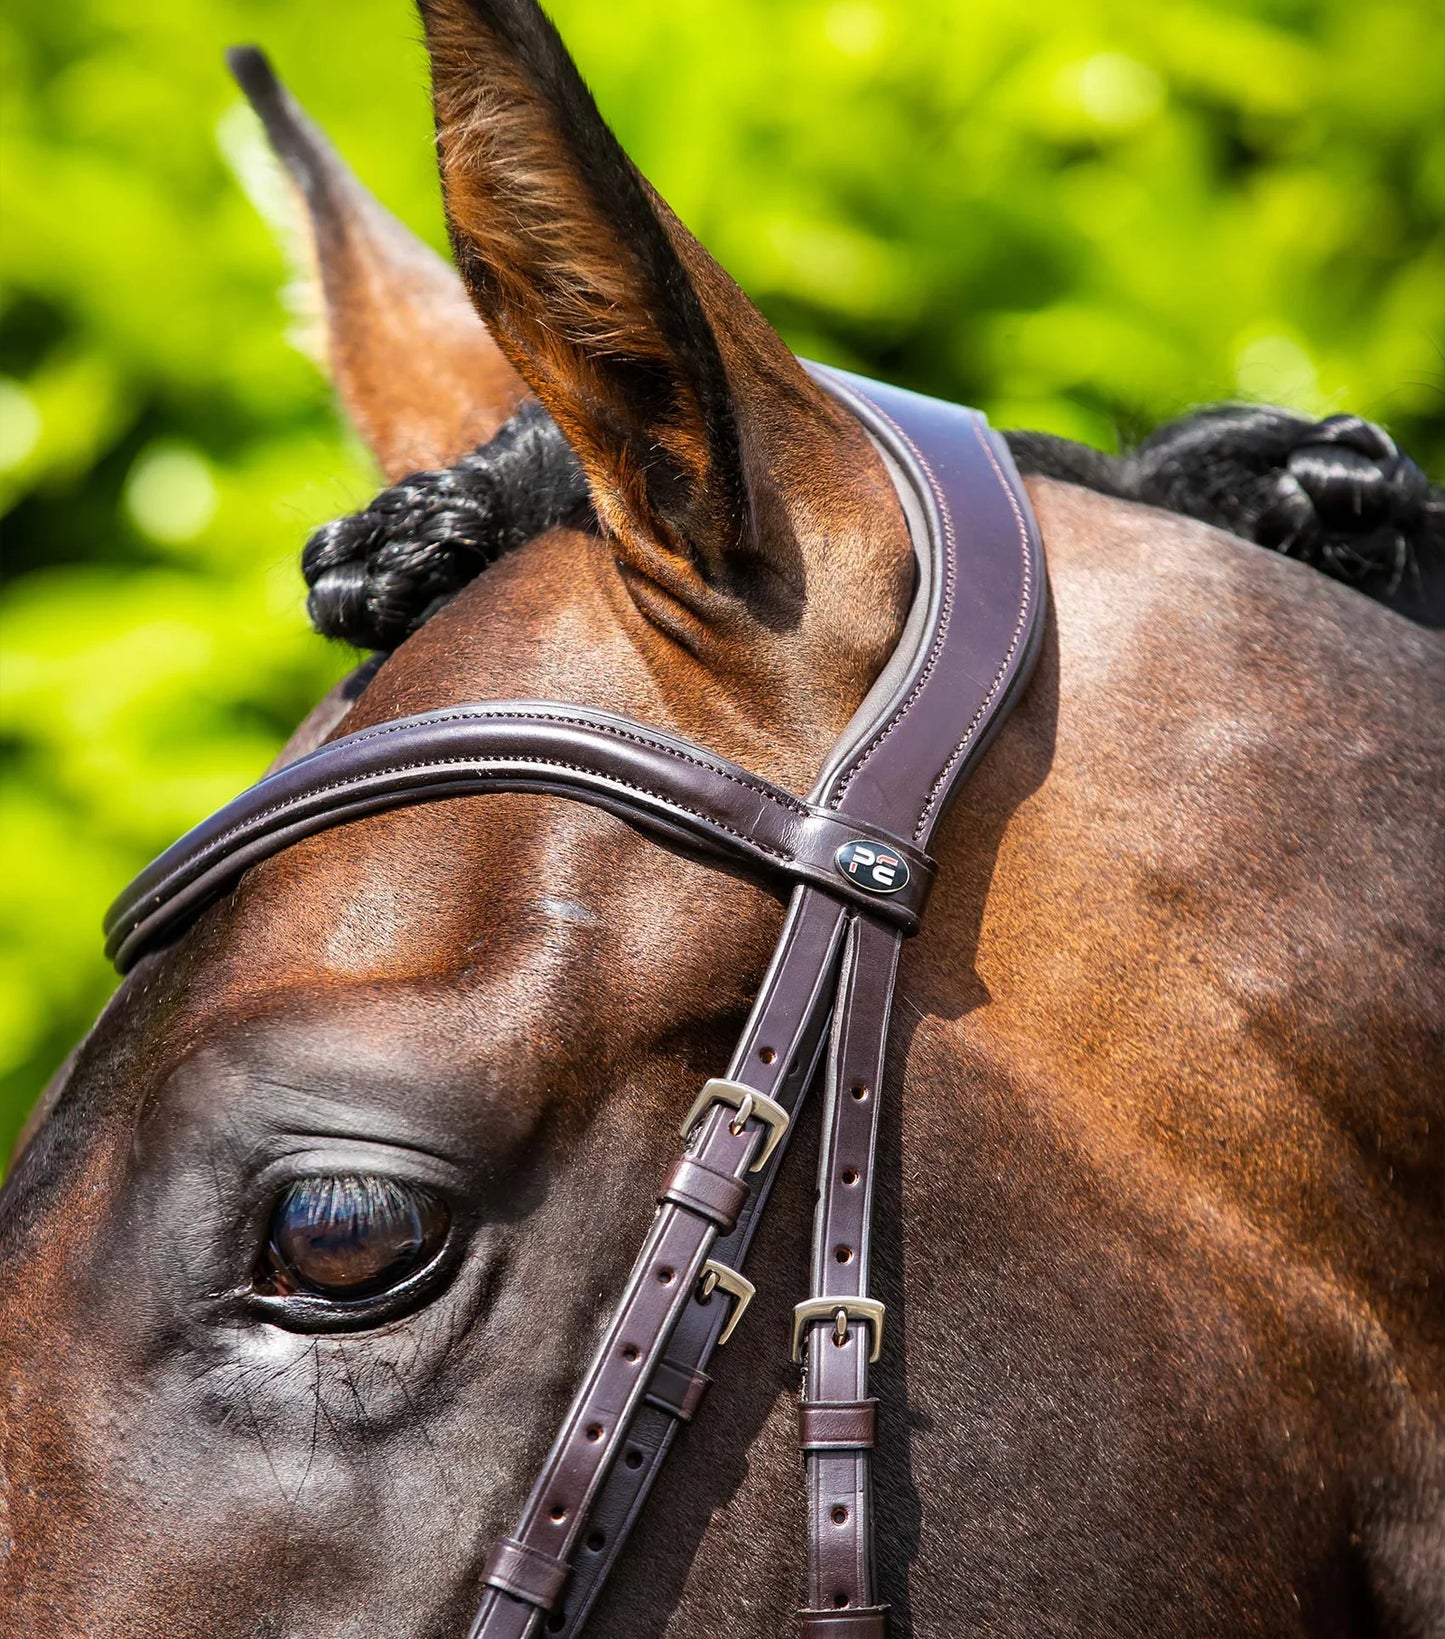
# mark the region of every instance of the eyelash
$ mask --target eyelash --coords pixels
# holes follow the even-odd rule
[[[264,1223],[262,1241],[251,1282],[251,1297],[269,1319],[297,1331],[362,1329],[399,1316],[433,1297],[455,1263],[456,1242],[453,1217],[445,1201],[429,1190],[374,1174],[338,1173],[296,1179],[276,1195]],[[356,1281],[326,1281],[326,1274],[349,1275],[357,1252],[361,1254]],[[367,1250],[374,1252],[368,1270]]]

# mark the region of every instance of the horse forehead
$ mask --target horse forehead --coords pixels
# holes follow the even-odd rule
[[[752,884],[665,850],[605,813],[559,799],[521,792],[431,803],[364,819],[307,840],[251,871],[230,901],[213,909],[185,940],[173,959],[178,1007],[160,1024],[179,1045],[247,1029],[249,1020],[304,1015],[318,1040],[331,1031],[344,1049],[349,1036],[404,1054],[414,1047],[479,1066],[509,1065],[515,1085],[615,1051],[635,1051],[691,1019],[745,1006],[778,917],[778,904]]]
[[[474,1007],[446,1005],[434,986],[420,984],[290,997],[266,1013],[218,1022],[201,1043],[175,1063],[137,1120],[137,1155],[209,1154],[219,1145],[231,1156],[265,1157],[284,1136],[422,1151],[462,1165],[477,1154],[500,1153],[525,1136],[545,1097],[565,1096],[570,1083],[558,1075],[544,1042],[525,1052],[524,1033],[487,999]]]
[[[620,587],[609,549],[594,533],[561,527],[531,541],[489,567],[419,628],[385,663],[340,727],[341,733],[387,719],[470,700],[501,698],[558,698],[643,716],[660,710],[658,668],[666,673],[670,656],[660,636],[640,618]]]

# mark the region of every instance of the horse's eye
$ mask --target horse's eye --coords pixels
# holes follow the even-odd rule
[[[395,1285],[429,1260],[445,1236],[449,1218],[441,1203],[420,1189],[371,1175],[341,1175],[302,1179],[290,1185],[274,1209],[259,1283],[276,1295],[307,1293],[342,1300],[370,1297]]]

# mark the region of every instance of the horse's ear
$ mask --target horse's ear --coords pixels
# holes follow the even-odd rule
[[[479,319],[453,269],[381,206],[363,187],[280,82],[261,51],[248,46],[227,52],[228,66],[263,123],[270,144],[305,201],[324,304],[331,370],[344,406],[390,481],[418,469],[448,466],[464,452],[489,439],[512,412],[527,390]]]
[[[476,307],[509,357],[564,431],[587,472],[597,513],[625,566],[642,570],[684,597],[722,579],[735,557],[769,556],[756,524],[767,477],[754,469],[744,379],[755,386],[759,359],[785,379],[795,417],[811,386],[777,336],[644,181],[609,130],[552,25],[531,0],[419,0],[431,61],[442,182],[456,261]]]

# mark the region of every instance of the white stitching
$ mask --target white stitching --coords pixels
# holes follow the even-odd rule
[[[710,761],[637,733],[580,716],[553,715],[538,711],[525,720],[533,728],[538,721],[578,727],[652,749],[679,761],[703,768],[806,817],[811,810],[789,794],[757,777],[733,771],[732,765],[724,766],[721,760]],[[458,709],[427,717],[427,725],[454,722],[517,720],[519,714],[471,708]],[[358,731],[345,739],[352,744],[417,727],[416,719],[408,718]]]
[[[945,534],[945,587],[940,609],[940,616],[928,656],[908,697],[857,756],[838,788],[829,806],[838,808],[854,778],[914,704],[935,668],[949,629],[956,587],[956,538],[951,512],[944,492],[926,459],[911,438],[883,407],[860,391],[859,396],[864,398],[887,423],[906,445],[927,478],[937,503]]]
[[[373,779],[404,772],[451,768],[472,768],[482,780],[489,772],[476,757],[460,756],[411,761],[315,786],[282,803],[270,804],[208,841],[204,847],[191,854],[135,906],[127,907],[121,938],[127,940],[154,915],[164,913],[167,902],[202,879],[228,853],[225,845],[234,838],[264,841],[274,821],[326,794],[365,788]],[[800,863],[797,853],[777,848],[663,792],[601,772],[591,766],[544,757],[509,755],[496,760],[511,765],[563,770],[590,776],[616,792],[630,791],[658,802],[674,813],[690,815],[708,831],[721,832],[788,867]],[[751,787],[777,806],[789,806],[806,817],[830,818],[834,824],[846,824],[846,817],[834,818],[800,805],[779,803],[765,787]],[[452,717],[460,722],[488,716],[503,720],[505,713],[472,713]],[[380,726],[376,732],[401,730],[406,724]],[[873,831],[875,827],[859,826],[860,831]],[[505,777],[499,768],[493,777]]]
[[[914,832],[914,841],[920,840],[930,814],[937,804],[953,768],[959,760],[1000,687],[1022,637],[1033,600],[1033,560],[1026,523],[1012,486],[1007,480],[979,424],[975,421],[973,430],[1006,495],[1018,526],[1023,563],[1023,584],[1019,615],[1010,643],[988,691],[949,760],[934,782]]]
[[[929,464],[907,432],[875,400],[859,392],[907,446],[927,478],[939,508],[946,539],[946,584],[933,644],[909,696],[857,756],[829,804],[838,809],[853,779],[913,706],[936,667],[951,622],[956,586],[957,545],[951,510],[943,490]],[[914,843],[920,843],[929,818],[956,763],[963,754],[1000,687],[1022,637],[1033,601],[1033,561],[1026,524],[1012,485],[1008,482],[976,418],[970,418],[972,431],[1002,487],[1018,525],[1023,567],[1022,596],[1018,618],[1007,650],[985,696],[945,766],[932,785],[913,832]]]
[[[222,850],[222,845],[235,836],[248,836],[278,817],[321,796],[363,786],[376,779],[410,771],[456,767],[472,767],[481,779],[486,774],[485,762],[494,760],[508,764],[561,769],[591,776],[613,788],[635,792],[702,821],[705,826],[725,832],[786,863],[796,860],[796,855],[772,847],[724,823],[665,794],[586,765],[545,757],[501,754],[493,759],[464,756],[407,761],[314,787],[283,802],[270,804],[207,842],[204,847],[191,854],[171,877]]]

